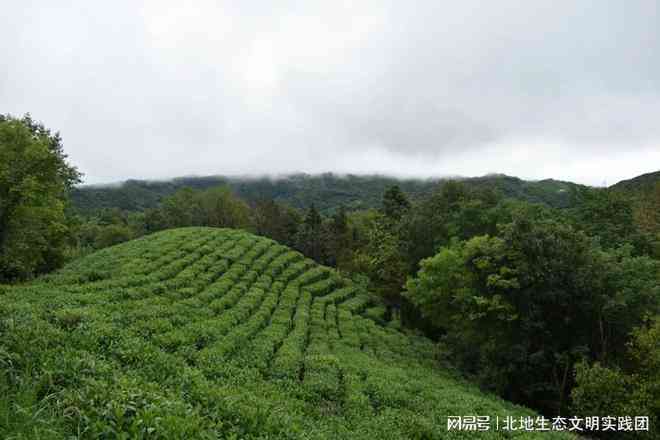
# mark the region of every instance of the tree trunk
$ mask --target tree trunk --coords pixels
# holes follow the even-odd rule
[[[599,319],[598,319],[600,335],[601,339],[601,349],[600,358],[601,362],[604,362],[607,355],[607,338],[606,336],[604,327],[602,314],[599,314]]]
[[[571,365],[570,361],[566,361],[566,362],[561,380],[561,382],[558,381],[557,386],[558,384],[558,397],[559,397],[557,405],[557,414],[561,415],[564,405],[566,397],[566,387],[568,380],[568,375]]]

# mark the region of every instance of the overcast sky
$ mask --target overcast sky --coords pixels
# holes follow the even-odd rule
[[[49,1],[12,1],[3,4],[0,20],[0,112],[21,115],[26,112],[62,134],[69,159],[85,173],[87,183],[111,182],[128,178],[162,178],[185,175],[321,172],[385,173],[406,176],[480,175],[496,171],[531,179],[552,177],[601,186],[660,168],[660,3],[656,0],[413,1],[183,1],[179,0]]]

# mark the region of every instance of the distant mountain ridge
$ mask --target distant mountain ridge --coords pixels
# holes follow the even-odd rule
[[[384,190],[396,183],[413,201],[429,195],[443,182],[450,180],[460,181],[472,187],[493,189],[508,197],[559,207],[568,207],[571,203],[571,193],[585,186],[551,179],[531,181],[501,174],[492,174],[479,177],[463,178],[459,177],[424,179],[405,179],[376,175],[340,175],[327,173],[317,175],[293,174],[280,177],[238,177],[216,176],[176,178],[166,181],[128,180],[122,183],[104,186],[82,186],[74,189],[72,196],[73,205],[79,212],[87,213],[106,208],[118,208],[130,211],[136,211],[156,207],[162,199],[185,187],[201,190],[220,185],[228,185],[236,194],[249,202],[264,198],[286,203],[297,208],[305,208],[313,204],[322,212],[330,213],[342,205],[351,210],[379,207]]]
[[[622,190],[637,193],[651,191],[660,180],[660,171],[656,171],[654,172],[646,173],[631,179],[621,181],[609,187],[616,190]]]

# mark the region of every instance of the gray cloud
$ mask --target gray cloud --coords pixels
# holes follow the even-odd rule
[[[512,1],[414,2],[374,1],[352,2],[278,2],[266,7],[263,2],[194,2],[121,0],[114,2],[13,2],[0,18],[0,53],[4,62],[0,74],[0,112],[28,113],[62,132],[67,152],[92,183],[135,177],[159,178],[186,174],[314,172],[383,172],[411,176],[504,172],[528,178],[556,177],[594,184],[609,183],[657,168],[660,163],[660,55],[659,6],[655,0],[611,1]]]

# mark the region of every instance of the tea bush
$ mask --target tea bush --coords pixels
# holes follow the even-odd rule
[[[568,434],[550,433],[447,431],[447,415],[525,416],[534,413],[483,393],[436,366],[434,345],[422,337],[405,334],[385,321],[383,305],[362,288],[276,242],[233,229],[185,228],[161,232],[96,252],[30,284],[1,288],[0,302],[0,438],[208,439],[215,438],[395,439],[410,438],[570,438]]]

